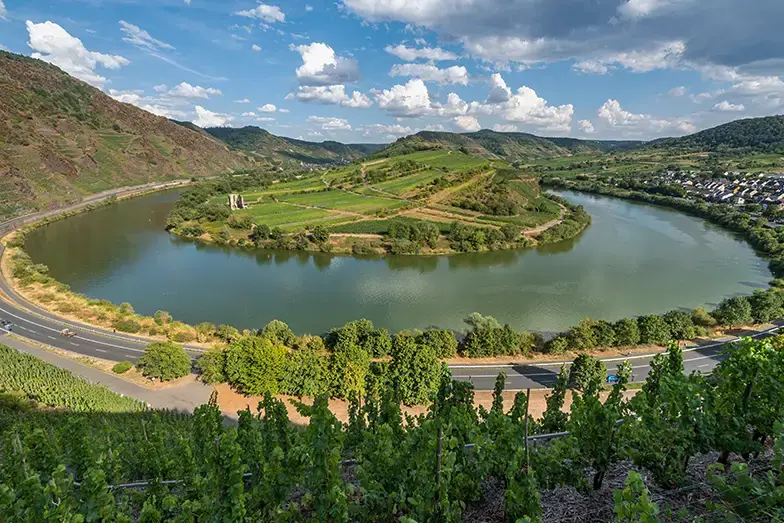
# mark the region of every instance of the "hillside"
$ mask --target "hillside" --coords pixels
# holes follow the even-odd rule
[[[668,148],[689,149],[705,151],[719,151],[741,149],[770,152],[784,149],[784,115],[743,119],[734,121],[687,136],[676,138],[668,138],[652,141],[649,146],[657,148]]]
[[[89,194],[121,186],[143,184],[152,181],[210,175],[253,165],[245,156],[230,151],[226,145],[208,136],[114,99],[46,62],[0,51],[0,220],[27,212],[60,206]]]
[[[398,140],[375,155],[380,157],[411,153],[418,150],[439,149],[458,149],[470,154],[490,158],[503,159],[510,162],[535,160],[589,153],[602,153],[607,151],[631,149],[638,146],[643,142],[621,141],[589,141],[570,138],[547,138],[525,133],[504,133],[488,130],[482,130],[477,132],[460,134],[455,133],[424,131]]]
[[[344,144],[332,141],[317,143],[276,136],[261,128],[254,126],[247,126],[242,128],[229,128],[223,127],[205,129],[209,134],[225,142],[237,150],[252,154],[260,158],[269,159],[285,162],[302,162],[310,164],[328,164],[348,162],[367,156],[386,146],[382,144]]]

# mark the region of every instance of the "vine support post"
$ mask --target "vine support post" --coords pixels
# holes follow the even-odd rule
[[[526,394],[526,409],[524,426],[525,436],[525,457],[526,461],[525,465],[526,469],[526,473],[528,473],[530,469],[529,442],[529,420],[530,398],[530,393],[532,389],[528,388]]]

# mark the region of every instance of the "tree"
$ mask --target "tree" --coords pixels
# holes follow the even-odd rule
[[[232,214],[227,221],[227,225],[233,229],[248,230],[253,226],[253,219],[251,215],[245,214]]]
[[[755,290],[753,294],[748,297],[752,313],[752,317],[755,323],[767,323],[781,316],[782,308],[782,294],[777,291],[769,291]]]
[[[164,326],[172,321],[172,316],[166,311],[159,310],[155,312],[153,317],[156,324],[160,326]]]
[[[216,328],[214,324],[207,322],[198,323],[194,328],[196,332],[197,340],[199,342],[205,342],[209,336],[215,332]]]
[[[252,231],[249,237],[257,246],[263,241],[269,239],[271,232],[269,226],[264,224],[260,224],[255,227]]]
[[[458,343],[452,331],[436,329],[429,329],[419,334],[417,341],[420,345],[425,345],[433,348],[437,358],[442,359],[454,358],[457,354]]]
[[[522,228],[516,225],[512,224],[504,224],[500,229],[500,231],[508,242],[514,242],[519,240],[522,232]]]
[[[398,399],[406,405],[424,404],[438,389],[442,373],[442,365],[439,361],[432,346],[418,344],[416,338],[411,332],[401,332],[394,337],[392,348],[392,361],[389,368],[390,376]]]
[[[332,395],[339,398],[361,397],[365,391],[365,380],[370,364],[370,357],[366,351],[354,343],[340,343],[334,348],[329,361],[329,370]]]
[[[310,232],[314,242],[318,244],[322,244],[326,243],[329,239],[329,232],[324,226],[318,225]]]
[[[721,324],[733,327],[752,323],[753,321],[751,304],[748,298],[744,296],[738,296],[723,300],[719,305],[713,315]]]
[[[284,235],[283,231],[278,227],[273,227],[275,228],[272,228],[269,235],[271,239],[276,240],[280,240]]]
[[[329,355],[323,350],[309,345],[289,353],[286,358],[285,369],[281,385],[281,392],[296,396],[307,396],[314,397],[328,393],[330,385],[329,378]]]
[[[191,367],[191,359],[184,350],[183,347],[172,342],[167,341],[165,342],[154,342],[147,345],[144,355],[137,361],[137,368],[141,371],[144,376],[165,382],[182,377],[190,373]]]
[[[281,344],[287,347],[293,347],[296,343],[296,337],[286,323],[278,320],[272,320],[265,326],[259,334],[260,336],[269,340],[276,344]]]
[[[576,351],[584,351],[592,349],[597,346],[597,342],[594,329],[596,322],[584,317],[576,326],[572,327],[567,335],[569,346]]]
[[[669,326],[662,316],[657,315],[641,316],[638,320],[640,335],[640,342],[644,344],[665,345],[671,338],[671,332]]]
[[[664,319],[670,328],[672,338],[679,340],[687,340],[693,338],[696,334],[691,312],[680,310],[674,310],[664,314]]]
[[[568,387],[574,389],[582,391],[590,391],[600,389],[607,375],[607,370],[605,364],[594,357],[587,354],[580,354],[573,362],[569,370]]]
[[[201,380],[205,383],[210,384],[219,383],[223,383],[227,381],[225,370],[226,358],[226,350],[215,348],[205,353],[195,361],[195,366],[200,374]]]
[[[228,343],[240,336],[239,331],[235,327],[227,325],[221,325],[216,329],[215,336],[224,341]]]
[[[613,347],[616,343],[616,335],[613,327],[610,323],[603,320],[594,322],[593,329],[595,341],[597,347]]]
[[[240,392],[252,395],[261,395],[265,393],[275,394],[279,392],[280,382],[283,375],[286,358],[286,348],[282,345],[264,337],[252,336],[242,336],[232,342],[226,352],[226,375],[230,384]]]
[[[692,316],[692,320],[695,325],[708,328],[715,326],[717,324],[717,320],[712,316],[702,307],[698,307],[693,311]]]

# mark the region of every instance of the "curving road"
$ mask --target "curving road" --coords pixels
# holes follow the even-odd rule
[[[17,294],[0,273],[0,341],[10,333],[2,327],[2,320],[11,322],[13,335],[37,344],[42,344],[80,354],[115,361],[136,361],[143,353],[149,339],[116,333],[83,324],[62,319],[30,302]],[[484,365],[452,365],[451,369],[454,379],[473,382],[477,390],[492,390],[497,376],[500,372],[507,372],[507,390],[522,390],[528,388],[549,388],[555,383],[560,366],[572,363],[565,361]],[[697,371],[708,372],[723,358],[722,351],[737,338],[698,347],[691,347],[684,350],[684,364],[686,372]],[[0,237],[22,226],[58,213],[74,210],[117,194],[125,194],[170,186],[172,182],[164,184],[153,184],[106,193],[89,199],[68,208],[25,216],[0,225]],[[626,357],[616,357],[603,359],[610,372],[614,372],[620,363],[627,359],[632,365],[635,381],[642,381],[650,369],[650,360],[656,354],[643,354]],[[753,335],[754,338],[764,338],[776,335],[782,324]],[[66,328],[76,331],[78,335],[74,338],[63,337],[59,333]],[[204,351],[196,347],[186,346],[186,350],[195,356]],[[0,244],[0,259],[4,253],[4,248]]]

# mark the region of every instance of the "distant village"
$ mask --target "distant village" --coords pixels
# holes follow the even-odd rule
[[[690,171],[665,171],[659,178],[661,182],[682,187],[687,194],[714,203],[725,203],[740,206],[751,204],[759,204],[766,208],[771,205],[777,205],[784,204],[784,174],[753,174],[742,172],[726,172],[723,177],[717,178],[702,172]]]

